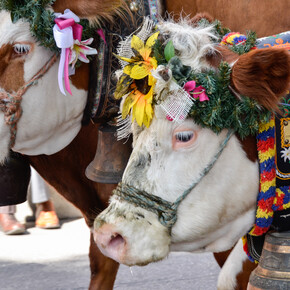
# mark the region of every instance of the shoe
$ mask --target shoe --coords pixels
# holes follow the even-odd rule
[[[55,212],[56,211],[41,211],[36,221],[36,227],[44,229],[53,229],[60,228],[59,220]]]
[[[16,235],[25,233],[26,230],[24,225],[17,221],[14,214],[12,213],[1,213],[0,216],[0,227],[3,232],[7,235]]]

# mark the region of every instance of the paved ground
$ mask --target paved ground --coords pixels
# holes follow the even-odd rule
[[[87,257],[89,242],[89,231],[82,218],[73,220],[64,220],[61,229],[53,230],[43,230],[32,227],[28,228],[27,234],[18,236],[6,236],[0,232],[0,290],[26,289],[32,290],[71,289],[87,289],[89,281],[89,262]],[[162,290],[181,290],[185,289],[204,290],[215,290],[219,269],[211,254],[200,254],[172,253],[167,260],[143,267],[131,267],[121,266],[117,278],[114,289],[123,290],[149,290],[153,289]],[[17,217],[22,220],[27,213],[21,205]]]

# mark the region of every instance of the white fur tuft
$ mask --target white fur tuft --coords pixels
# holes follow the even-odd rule
[[[206,54],[211,53],[216,50],[214,49],[215,43],[212,41],[218,38],[214,35],[213,26],[201,27],[193,27],[187,19],[183,19],[178,23],[174,23],[170,21],[163,22],[157,26],[161,32],[161,34],[168,35],[168,41],[172,40],[175,49],[176,49],[178,57],[179,57],[184,65],[191,66],[194,70],[198,71],[208,66],[204,57]]]
[[[217,289],[220,290],[232,290],[236,289],[237,283],[237,278],[236,280],[237,275],[241,272],[243,268],[243,264],[247,257],[243,249],[242,240],[240,239],[230,254],[222,268],[218,278],[218,282]]]

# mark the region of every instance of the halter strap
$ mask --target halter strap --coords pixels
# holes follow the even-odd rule
[[[46,64],[27,82],[16,92],[12,93],[5,91],[0,91],[0,108],[4,114],[4,119],[6,124],[10,126],[10,141],[9,148],[13,147],[15,143],[17,128],[17,124],[22,114],[22,110],[21,105],[22,97],[29,87],[36,84],[41,77],[47,72],[57,59],[57,55],[54,54]]]
[[[168,228],[170,233],[172,228],[177,220],[177,209],[180,204],[187,196],[199,183],[207,174],[212,168],[223,151],[232,135],[233,135],[235,131],[229,130],[226,137],[220,145],[219,149],[211,161],[203,170],[197,180],[193,182],[191,186],[186,190],[185,190],[181,196],[177,198],[175,202],[170,202],[163,199],[159,197],[140,190],[124,183],[120,182],[117,187],[113,192],[113,194],[121,199],[150,211],[157,214],[159,220],[161,224]]]

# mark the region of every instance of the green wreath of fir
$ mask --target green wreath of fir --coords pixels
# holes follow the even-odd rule
[[[234,44],[230,46],[228,46],[229,49],[240,55],[249,52],[256,44],[257,34],[253,31],[247,31],[246,34],[246,41],[242,44],[244,45],[238,45]],[[217,40],[215,41],[221,42],[223,37],[227,34],[231,32],[231,30],[222,26],[221,22],[218,20],[216,20],[211,23],[206,19],[202,18],[198,23],[199,26],[203,26],[203,27],[211,25],[213,25],[215,33],[216,37],[217,35]]]
[[[196,86],[200,86],[204,87],[209,100],[204,102],[195,101],[189,112],[188,116],[193,118],[196,123],[204,127],[207,127],[217,133],[224,129],[233,129],[243,138],[249,135],[253,135],[257,134],[260,122],[267,122],[271,116],[271,112],[261,107],[255,100],[242,95],[239,99],[233,93],[230,88],[230,82],[231,68],[228,63],[223,62],[219,65],[218,70],[211,70],[204,72],[196,72],[189,67],[182,64],[180,60],[175,54],[175,50],[171,41],[164,45],[164,40],[158,39],[155,44],[153,50],[154,56],[157,60],[158,65],[165,65],[171,69],[173,78],[182,88],[185,83],[192,80],[196,81]],[[242,45],[229,47],[238,54],[247,53],[255,44],[257,35],[253,32],[248,32],[246,44]],[[216,33],[220,39],[227,33],[231,31],[221,27],[220,21],[214,21]],[[208,21],[203,19],[200,25],[209,25]]]
[[[11,18],[13,23],[17,22],[20,19],[25,19],[30,25],[30,31],[32,35],[37,41],[41,45],[55,52],[59,52],[59,49],[56,45],[55,41],[53,37],[53,30],[55,15],[54,17],[54,12],[50,9],[55,0],[2,0],[0,3],[0,10],[5,10],[10,12]],[[90,26],[88,21],[83,19],[79,22],[83,27],[83,38],[85,39],[89,38],[94,34],[96,27]]]

